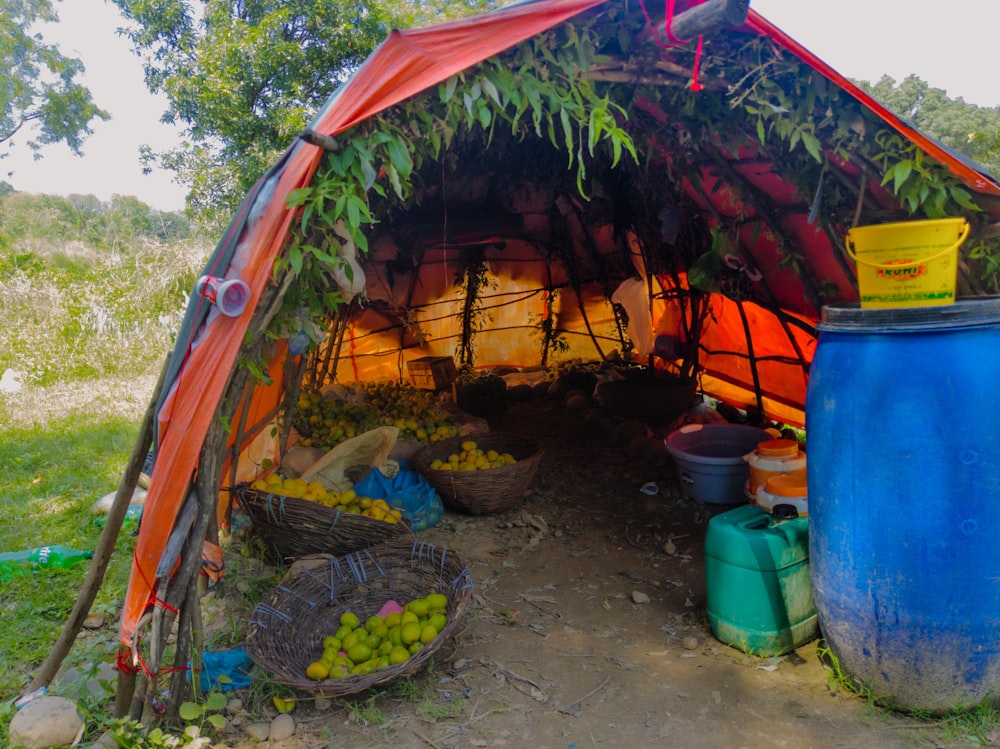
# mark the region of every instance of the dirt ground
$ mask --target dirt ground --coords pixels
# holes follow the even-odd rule
[[[748,655],[713,638],[706,615],[703,542],[709,517],[730,508],[688,501],[680,495],[669,453],[615,444],[607,432],[554,399],[510,404],[505,414],[489,419],[492,431],[513,431],[539,440],[546,454],[522,505],[499,515],[473,516],[451,512],[420,536],[458,553],[472,573],[476,591],[466,620],[428,669],[414,677],[420,698],[376,692],[320,703],[301,693],[293,737],[264,745],[282,749],[382,747],[583,749],[587,747],[796,747],[800,749],[970,746],[962,737],[949,736],[946,725],[876,711],[856,695],[832,687],[815,641],[784,657],[764,658]],[[244,748],[257,745],[237,731],[216,744]],[[660,492],[651,497],[638,489],[654,481]]]

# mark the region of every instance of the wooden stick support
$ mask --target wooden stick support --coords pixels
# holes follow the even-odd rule
[[[106,522],[79,595],[58,639],[30,683],[21,692],[28,693],[50,684],[72,647],[101,587],[129,505],[143,467],[144,461],[151,445],[157,404],[164,382],[167,366],[163,367],[141,424],[139,434],[113,500]]]

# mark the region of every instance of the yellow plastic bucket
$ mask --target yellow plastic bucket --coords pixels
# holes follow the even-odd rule
[[[856,261],[860,304],[862,308],[912,307],[949,304],[954,302],[959,247],[968,235],[970,228],[966,218],[951,218],[891,223],[852,228],[847,232],[846,245],[848,254]]]

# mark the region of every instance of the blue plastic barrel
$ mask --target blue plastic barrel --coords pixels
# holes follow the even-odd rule
[[[938,712],[982,701],[1000,688],[1000,298],[987,297],[936,307],[861,310],[856,304],[824,307],[807,391],[806,414],[809,502],[809,556],[814,599],[823,636],[846,673],[902,708]]]

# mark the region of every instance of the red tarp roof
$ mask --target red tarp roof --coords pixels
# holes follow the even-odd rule
[[[159,409],[155,469],[136,546],[133,570],[121,625],[121,642],[135,647],[138,622],[156,602],[157,568],[198,464],[199,454],[228,383],[257,302],[272,281],[273,262],[283,248],[292,218],[285,201],[291,191],[308,185],[324,151],[300,139],[260,181],[228,231],[206,269],[206,274],[241,278],[250,287],[251,301],[241,317],[223,317],[194,295],[169,371],[167,389]],[[774,237],[744,228],[743,243],[750,260],[767,279],[775,305],[784,309],[782,317],[752,303],[741,305],[719,295],[713,300],[712,321],[703,340],[706,390],[723,396],[744,397],[756,378],[761,381],[768,414],[794,423],[803,408],[808,367],[814,342],[810,327],[820,312],[803,291],[803,284],[821,281],[837,289],[841,299],[856,298],[852,269],[823,232],[807,222],[808,199],[805,210],[793,210],[782,219],[782,229],[797,241],[809,265],[798,272],[782,265]],[[320,112],[311,127],[318,133],[334,136],[477,63],[592,8],[613,5],[599,0],[536,0],[423,29],[393,32]],[[873,114],[951,169],[973,191],[987,197],[1000,196],[999,185],[886,110],[843,77],[751,10],[742,32],[767,37],[870,109]],[[351,327],[345,346],[344,377],[361,379],[385,372],[384,342],[376,333],[389,324],[375,304]],[[734,170],[778,205],[799,206],[803,198],[777,173],[761,165],[750,146],[727,162]],[[721,179],[717,172],[705,167],[700,191],[690,184],[683,186],[691,200],[717,219],[745,209],[722,182],[716,190],[703,187]],[[420,288],[450,287],[454,248],[428,247]],[[275,362],[273,387],[254,389],[248,424],[260,425],[275,409],[281,395],[281,370]],[[519,275],[510,257],[531,248],[508,237],[509,254],[493,257],[513,290],[521,289],[539,311],[543,300]],[[492,363],[515,363],[524,352],[496,336]],[[608,301],[592,289],[585,305],[595,316],[594,324],[608,325],[599,309]],[[753,330],[758,369],[756,376],[747,367],[747,329]],[[380,288],[377,263],[369,279],[371,295],[384,299],[393,292]],[[652,322],[661,330],[673,324],[669,309],[659,309]],[[437,349],[414,354],[451,353],[443,335]],[[389,360],[389,370],[397,374],[404,356]],[[678,13],[695,3],[677,0]],[[646,114],[669,116],[650,107]],[[567,325],[573,325],[573,313],[566,311]]]

